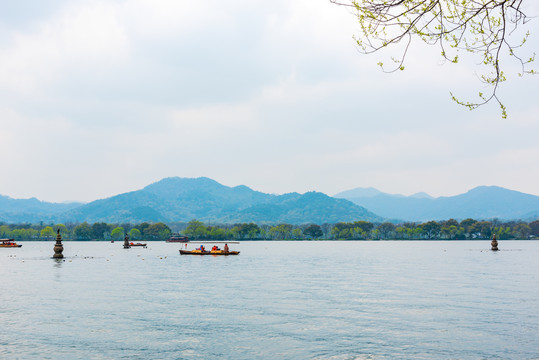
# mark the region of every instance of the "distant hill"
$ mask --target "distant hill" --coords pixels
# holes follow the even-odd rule
[[[335,195],[335,197],[339,198],[343,198],[347,199],[352,198],[364,198],[373,197],[384,194],[384,193],[372,187],[367,187],[369,188],[357,188],[341,192],[341,193]]]
[[[337,194],[333,197],[317,192],[309,192],[304,194],[292,193],[281,195],[268,194],[252,190],[246,186],[227,187],[209,178],[186,178],[172,177],[160,180],[139,190],[125,193],[85,204],[77,203],[64,204],[44,202],[37,199],[15,199],[0,195],[0,222],[11,223],[88,222],[131,223],[150,222],[187,222],[193,219],[216,223],[255,222],[261,224],[290,223],[295,224],[348,222],[362,220],[374,222],[393,221],[421,221],[472,218],[476,219],[531,220],[539,219],[539,197],[494,186],[482,186],[456,196],[434,198],[424,192],[408,196],[384,193],[374,188],[357,188]]]
[[[428,194],[424,192],[419,192],[409,196],[411,198],[421,198],[434,199],[433,197]]]
[[[539,196],[527,194],[495,186],[479,186],[466,193],[454,196],[434,198],[424,193],[415,194],[411,196],[393,195],[381,192],[373,196],[349,196],[362,192],[357,189],[347,191],[334,195],[338,198],[344,198],[368,209],[386,218],[408,221],[417,221],[440,220],[453,218],[458,219],[472,218],[477,219],[488,219],[497,218],[507,220],[535,220],[539,211]]]
[[[320,224],[324,223],[349,222],[363,220],[374,222],[379,222],[385,220],[364,208],[344,199],[336,199],[322,193],[316,192],[309,192],[304,194],[292,193],[274,197],[268,202],[253,205],[225,218],[226,222],[243,222],[252,221],[258,223],[268,222],[271,218],[273,223],[290,223],[294,224],[311,223],[316,223]]]
[[[81,203],[53,203],[41,201],[35,198],[25,199],[14,199],[7,196],[0,195],[0,221],[8,223],[19,223],[23,222],[36,223],[42,221],[50,221],[57,215],[82,205]]]
[[[6,218],[5,222],[34,222],[42,220],[41,216],[60,222],[105,222],[112,223],[131,222],[135,223],[147,221],[184,222],[196,219],[203,221],[219,223],[252,222],[273,224],[282,222],[295,224],[366,220],[371,221],[384,221],[381,217],[347,200],[333,198],[321,193],[313,192],[302,194],[293,193],[281,195],[273,195],[255,191],[245,186],[228,187],[208,178],[182,178],[174,177],[164,179],[138,190],[91,202],[87,204],[70,207],[47,214],[41,212],[37,215],[30,212],[20,213],[18,217]],[[0,205],[0,220],[4,209]]]

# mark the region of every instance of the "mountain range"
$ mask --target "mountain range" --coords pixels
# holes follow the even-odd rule
[[[13,199],[7,196],[0,195],[0,221],[11,223],[35,223],[45,220],[43,219],[50,220],[52,215],[67,212],[84,204],[81,203],[53,203],[41,201],[35,198],[25,199]]]
[[[539,196],[532,195],[495,186],[479,186],[463,194],[447,197],[441,197],[435,198],[425,193],[419,193],[409,196],[383,193],[373,188],[358,188],[338,193],[333,197],[346,199],[366,208],[385,218],[412,221],[445,220],[452,218],[457,219],[471,218],[476,219],[488,219],[497,218],[507,220],[533,220],[539,218]]]
[[[24,200],[6,199],[7,203],[19,205],[4,208],[0,203],[0,221],[9,222],[81,222],[86,221],[90,223],[97,222],[118,223],[125,222],[138,223],[146,221],[151,222],[185,222],[196,219],[206,222],[222,223],[254,222],[259,224],[288,223],[298,224],[309,223],[332,223],[342,221],[350,221],[363,220],[375,222],[383,221],[383,218],[347,200],[334,198],[319,192],[309,192],[304,194],[292,193],[281,195],[274,195],[255,191],[245,186],[228,187],[208,178],[182,178],[175,177],[163,179],[142,189],[83,204],[57,204],[41,202],[36,199]]]
[[[358,188],[342,192],[331,197],[320,192],[292,193],[281,195],[268,194],[253,190],[246,186],[228,187],[208,178],[186,178],[172,177],[163,179],[138,190],[86,203],[72,203],[64,204],[44,202],[37,199],[14,199],[0,195],[0,222],[9,223],[90,222],[124,223],[157,222],[186,222],[195,219],[210,223],[225,223],[254,222],[260,224],[289,223],[293,224],[349,222],[361,220],[376,222],[421,221],[472,218],[476,219],[533,220],[539,218],[539,196],[531,195],[494,186],[482,186],[456,196],[435,198],[425,193],[418,193],[410,196],[387,194],[373,188]]]

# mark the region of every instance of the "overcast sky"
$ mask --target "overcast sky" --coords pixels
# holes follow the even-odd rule
[[[433,196],[455,195],[480,185],[497,185],[539,196],[539,76],[517,77],[518,65],[510,62],[506,70],[509,79],[498,92],[508,109],[509,119],[501,119],[499,108],[493,103],[472,112],[451,102],[449,91],[465,97],[481,90],[473,60],[442,65],[439,48],[413,45],[404,72],[384,74],[376,65],[382,55],[361,55],[351,39],[358,29],[355,19],[345,8],[330,4],[328,0],[281,0],[263,1],[231,0],[71,1],[67,0],[1,1],[0,8],[0,194],[16,198],[36,197],[47,201],[89,201],[139,189],[165,177],[209,177],[227,186],[244,185],[268,193],[320,191],[330,195],[356,187],[374,187],[382,191],[409,195],[423,190]],[[526,58],[539,49],[539,19],[528,23],[532,36],[523,54]],[[537,8],[529,9],[531,15],[539,15]]]

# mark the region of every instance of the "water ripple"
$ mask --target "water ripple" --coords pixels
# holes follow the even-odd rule
[[[122,249],[117,243],[64,243],[66,261],[56,262],[51,259],[53,244],[26,242],[23,248],[0,253],[0,275],[3,280],[0,295],[0,358],[51,359],[262,359],[369,360],[402,359],[539,359],[539,309],[537,299],[539,295],[538,242],[503,242],[503,252],[488,252],[488,242],[247,242],[240,244],[241,255],[236,257],[198,257],[180,256],[176,244],[150,243],[147,249]]]

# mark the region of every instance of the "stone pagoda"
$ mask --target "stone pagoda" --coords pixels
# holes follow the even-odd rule
[[[57,231],[56,243],[54,247],[54,253],[53,258],[56,259],[61,259],[64,257],[62,253],[63,251],[63,247],[61,239],[60,230],[59,228]]]

